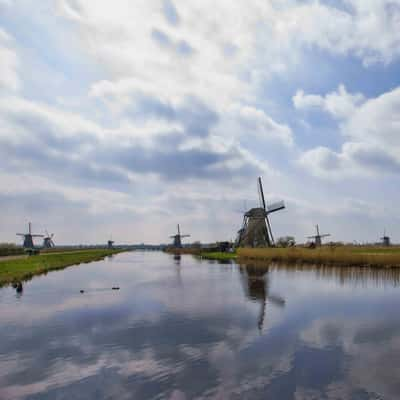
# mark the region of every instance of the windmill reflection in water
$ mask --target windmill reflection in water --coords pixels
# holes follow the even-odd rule
[[[261,334],[263,332],[265,317],[266,314],[267,302],[276,307],[283,308],[285,305],[285,299],[278,295],[269,294],[270,286],[269,271],[268,267],[263,267],[252,264],[247,264],[245,265],[240,265],[241,278],[246,297],[253,301],[261,304],[258,321],[258,328]]]

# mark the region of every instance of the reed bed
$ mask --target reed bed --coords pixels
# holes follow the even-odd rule
[[[201,258],[212,260],[223,260],[221,261],[228,260],[233,260],[237,258],[237,254],[236,253],[222,252],[202,252],[200,255]]]
[[[400,250],[398,247],[390,248],[384,248],[349,246],[331,247],[326,246],[316,249],[310,249],[297,247],[291,248],[241,248],[237,250],[239,259],[260,260],[264,260],[277,262],[296,263],[310,263],[318,265],[329,265],[383,267],[400,267]]]

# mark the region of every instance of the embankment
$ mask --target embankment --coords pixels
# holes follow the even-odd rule
[[[29,280],[36,275],[44,274],[50,271],[62,269],[74,265],[100,260],[107,256],[122,252],[123,250],[96,249],[94,250],[72,251],[68,252],[43,254],[22,258],[6,260],[0,263],[0,286],[4,286],[13,282]]]

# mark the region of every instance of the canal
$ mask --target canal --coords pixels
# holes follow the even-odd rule
[[[179,257],[159,252],[130,252],[34,278],[18,290],[8,287],[0,289],[0,399],[162,399],[177,400],[200,399],[398,399],[400,391],[400,274],[395,270],[297,267],[226,264],[196,259],[191,256]]]

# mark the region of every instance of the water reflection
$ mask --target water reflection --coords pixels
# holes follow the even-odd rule
[[[22,282],[14,282],[12,285],[12,286],[15,290],[18,298],[19,297],[22,296],[23,292],[23,286]]]
[[[286,301],[280,296],[269,294],[269,271],[268,267],[264,268],[253,264],[247,264],[245,265],[240,265],[240,271],[245,293],[248,298],[257,302],[260,304],[260,310],[258,320],[258,328],[261,333],[263,330],[266,311],[267,301],[273,305],[279,307],[284,307]]]
[[[182,258],[180,254],[174,254],[173,258],[175,262],[176,265],[180,265],[181,261],[181,257]]]
[[[292,277],[304,272],[311,273],[318,279],[323,281],[333,279],[342,286],[346,285],[366,287],[374,286],[377,287],[383,287],[387,286],[400,287],[400,268],[380,268],[358,267],[332,266],[301,264],[295,264],[291,265],[283,264],[267,263],[260,261],[251,264],[254,266],[263,269],[269,269],[272,271],[284,271],[287,275]]]
[[[84,265],[33,279],[23,290],[24,295],[15,301],[16,287],[0,289],[0,399],[191,399],[195,398],[212,399],[397,399],[400,388],[398,377],[400,370],[400,332],[398,276],[397,271],[293,267],[270,265],[265,268],[255,264],[225,266],[184,256],[176,258],[165,253],[134,253],[116,255],[113,260]],[[99,291],[95,288],[111,288],[116,282],[121,283],[121,291]],[[83,296],[76,290],[81,287],[88,288]]]

